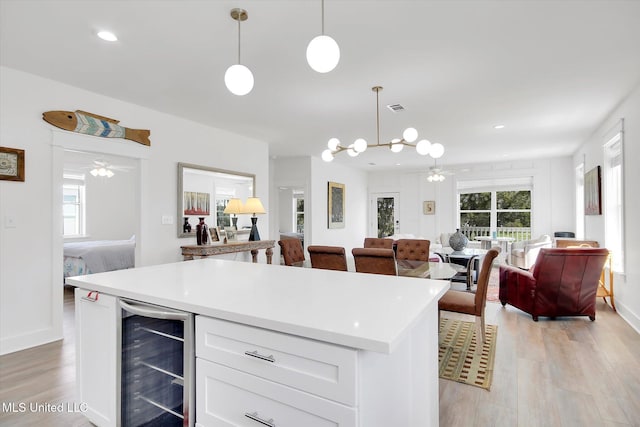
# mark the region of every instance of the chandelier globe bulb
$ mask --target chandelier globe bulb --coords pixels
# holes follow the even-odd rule
[[[331,149],[325,149],[322,153],[321,158],[322,156],[322,160],[326,162],[331,162],[334,158],[334,156]]]
[[[333,137],[328,140],[328,147],[331,151],[335,151],[337,150],[339,145],[340,145],[340,142],[338,138]]]
[[[367,142],[364,138],[359,138],[354,141],[353,148],[356,152],[361,153],[367,150]]]
[[[413,143],[418,137],[418,133],[416,129],[411,127],[407,128],[403,131],[403,138],[406,142]]]
[[[424,156],[429,154],[431,150],[432,145],[431,142],[425,139],[421,139],[416,145],[416,149],[417,153]]]
[[[443,155],[445,150],[443,145],[439,143],[433,143],[435,144],[431,144],[430,152],[429,153],[431,157],[435,159],[439,158]]]

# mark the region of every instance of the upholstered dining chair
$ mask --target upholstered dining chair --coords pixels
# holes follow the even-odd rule
[[[301,266],[305,260],[304,251],[302,244],[300,240],[296,238],[288,238],[277,241],[281,249],[281,253],[284,259],[284,264],[288,266]]]
[[[357,272],[391,275],[397,275],[397,269],[394,250],[393,249],[383,248],[353,248],[352,253],[355,263],[355,268]]]
[[[445,311],[456,312],[475,316],[477,343],[483,343],[485,338],[485,316],[484,316],[489,278],[493,262],[500,252],[500,247],[493,247],[485,254],[480,271],[475,294],[469,292],[453,290],[448,290],[438,302],[438,316],[440,320],[440,312]]]
[[[330,270],[347,271],[347,262],[344,247],[312,245],[307,248],[308,252],[309,252],[312,268],[326,269]]]
[[[425,239],[400,239],[397,241],[396,252],[396,260],[402,260],[421,261],[428,262],[429,260],[429,255],[430,241]]]
[[[393,239],[387,238],[364,238],[364,248],[378,248],[393,249]]]

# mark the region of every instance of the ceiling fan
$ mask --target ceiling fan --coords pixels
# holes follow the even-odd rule
[[[434,159],[434,166],[429,168],[429,174],[427,177],[427,181],[432,182],[441,182],[445,180],[445,175],[453,175],[454,173],[453,171],[449,171],[438,167],[437,164],[437,159]]]
[[[95,177],[110,177],[114,176],[114,171],[122,171],[127,172],[135,167],[132,166],[116,165],[111,164],[105,160],[97,159],[92,162],[91,166],[86,166],[82,168],[86,169],[90,169],[90,174]]]

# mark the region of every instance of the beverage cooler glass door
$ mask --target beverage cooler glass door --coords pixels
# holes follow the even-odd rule
[[[121,423],[123,427],[157,426],[178,427],[194,426],[193,340],[194,330],[193,314],[128,300],[119,300],[122,309],[121,340],[122,349],[121,366],[120,409]]]

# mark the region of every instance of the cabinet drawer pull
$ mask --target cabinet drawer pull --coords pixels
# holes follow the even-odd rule
[[[253,351],[254,352],[245,351],[245,355],[247,355],[253,357],[270,362],[275,362],[275,359],[273,355],[267,356],[266,356],[259,354],[257,350]]]
[[[245,413],[245,417],[247,417],[252,420],[267,426],[272,427],[276,427],[276,424],[275,424],[273,419],[265,420],[259,417],[257,412],[252,412],[254,413]]]

